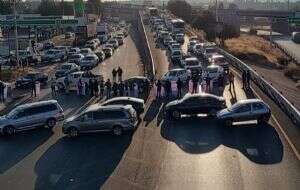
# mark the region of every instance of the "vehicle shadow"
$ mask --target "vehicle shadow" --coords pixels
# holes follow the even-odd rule
[[[132,135],[130,134],[119,137],[115,137],[107,134],[90,134],[88,135],[83,135],[76,139],[69,139],[66,137],[60,139],[45,152],[35,165],[35,170],[37,177],[35,187],[36,190],[58,189],[87,189],[91,190],[96,189],[100,189],[101,187],[113,172],[122,158],[124,153],[131,142]]]
[[[2,174],[9,169],[18,163],[24,158],[31,153],[38,147],[41,145],[51,137],[53,133],[53,131],[45,128],[41,129],[37,129],[21,132],[18,133],[11,137],[8,137],[0,136],[0,174]]]
[[[164,103],[164,100],[162,99],[154,99],[151,103],[149,107],[144,116],[145,126],[147,127],[150,122],[151,122],[155,119],[159,112],[161,107]]]
[[[207,153],[215,149],[222,144],[225,146],[239,150],[242,154],[252,161],[259,164],[273,164],[281,162],[283,155],[283,146],[278,134],[274,128],[274,127],[269,124],[256,125],[243,125],[228,127],[221,125],[218,121],[207,118],[183,118],[182,120],[174,122],[168,122],[164,121],[161,127],[161,136],[166,139],[175,143],[184,151],[191,154],[196,154]]]

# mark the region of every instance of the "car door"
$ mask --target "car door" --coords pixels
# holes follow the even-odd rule
[[[244,104],[242,105],[241,105],[237,108],[234,110],[233,119],[236,121],[246,121],[251,119],[251,109],[252,109],[250,104]]]
[[[100,131],[108,131],[110,130],[110,126],[109,124],[111,120],[109,115],[107,115],[111,113],[104,110],[98,110],[100,111],[95,111],[93,114],[93,118],[95,123],[94,128],[95,130]]]
[[[31,128],[35,128],[33,127],[36,126],[37,122],[36,121],[35,113],[31,111],[34,111],[35,110],[32,108],[27,108],[22,110],[15,116],[14,121],[14,125],[17,129],[18,130],[23,130]]]
[[[95,130],[95,124],[93,118],[93,112],[87,112],[83,114],[82,114],[79,119],[78,126],[80,127],[80,131],[83,132],[90,132],[94,130]]]

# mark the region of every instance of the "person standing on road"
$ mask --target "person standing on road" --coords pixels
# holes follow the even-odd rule
[[[94,96],[94,82],[92,78],[90,78],[89,81],[88,88],[90,92],[90,96]]]
[[[171,90],[171,82],[168,80],[165,81],[165,85],[166,97],[169,98],[170,98]]]
[[[77,84],[78,94],[78,95],[82,95],[83,93],[83,84],[81,79],[79,79]]]
[[[247,87],[247,74],[246,70],[243,70],[242,73],[242,77],[243,89],[245,90]]]
[[[104,95],[104,87],[105,87],[103,79],[102,78],[99,85],[100,87],[100,97],[101,99]]]
[[[99,90],[99,83],[97,79],[95,79],[94,82],[94,90],[93,88],[94,92],[94,95],[97,96],[98,96]]]
[[[125,82],[124,85],[125,92],[125,96],[129,96],[129,87],[128,82]]]
[[[234,76],[232,72],[230,71],[228,75],[229,83],[229,88],[230,92],[232,87],[234,91],[235,86],[234,85]]]
[[[36,88],[35,81],[32,79],[30,83],[31,89],[31,97],[33,97],[33,94],[35,98],[36,96]]]
[[[56,86],[55,88],[56,84],[54,80],[51,84],[51,91],[52,97],[54,97],[58,94],[56,94],[56,88],[55,90]]]
[[[69,93],[69,84],[70,86],[69,82],[70,84],[69,79],[68,75],[67,75],[64,80],[65,88],[66,93]]]
[[[157,92],[156,97],[159,98],[161,97],[161,90],[162,84],[160,80],[158,80],[156,84],[157,88]]]
[[[121,80],[118,86],[119,90],[119,94],[120,96],[124,96],[124,87],[125,87],[123,82]]]
[[[193,76],[192,79],[192,86],[193,84],[192,90],[192,94],[197,93],[198,81],[197,77],[195,76]]]
[[[115,98],[118,94],[118,85],[115,81],[112,86],[113,95]]]
[[[110,81],[110,79],[106,79],[108,80],[105,82],[106,89],[106,93],[107,99],[109,99],[111,94],[112,85]]]
[[[118,80],[121,81],[122,81],[122,77],[123,71],[121,68],[122,67],[118,67],[117,71],[118,75]]]
[[[246,74],[247,88],[248,89],[250,89],[251,75],[250,70],[247,70]]]
[[[1,80],[0,82],[0,101],[3,102],[5,101],[4,97],[4,93],[5,85]]]
[[[177,98],[179,99],[182,95],[182,85],[183,85],[181,80],[178,76],[178,79],[176,83],[177,85]]]
[[[206,80],[206,89],[207,93],[210,93],[210,87],[211,89],[210,82],[211,84],[211,79],[209,75],[207,75]]]
[[[115,68],[112,70],[113,82],[115,82],[116,81],[117,71]]]

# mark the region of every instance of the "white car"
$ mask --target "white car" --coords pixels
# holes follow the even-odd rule
[[[224,74],[224,70],[221,66],[215,65],[210,65],[206,67],[205,74],[205,75],[203,76],[208,77],[212,80],[217,80],[218,78]]]
[[[52,62],[50,63],[54,62],[63,61],[66,59],[66,55],[65,51],[58,50],[54,49],[49,49],[51,50],[46,51],[44,55],[41,58],[42,62]]]
[[[169,49],[171,52],[177,50],[181,50],[181,44],[177,43],[173,43],[169,45]]]
[[[90,55],[85,56],[80,62],[81,69],[91,69],[98,65],[99,61],[99,60],[98,56],[94,54],[90,54]]]
[[[183,65],[185,69],[189,70],[193,70],[197,69],[198,71],[202,72],[202,63],[197,59],[199,58],[194,57],[190,57],[188,58],[187,58],[182,61],[182,65]]]
[[[119,46],[118,40],[114,39],[110,39],[107,43],[112,45],[114,49],[117,49]]]
[[[80,67],[74,63],[64,63],[61,67],[61,68],[56,71],[55,74],[56,78],[64,77],[65,76],[73,72],[80,71]]]
[[[96,75],[89,73],[91,72],[77,71],[79,72],[74,72],[69,74],[68,76],[69,86],[69,90],[77,90],[77,87],[79,79],[83,80],[82,81],[82,82],[86,82],[88,83],[91,78],[94,78],[98,80],[99,81],[103,79],[103,76],[101,75]],[[66,88],[65,83],[65,78],[67,77],[61,77],[56,80],[56,84],[58,85],[59,89],[64,89]]]
[[[162,78],[162,81],[167,81],[165,80],[173,81],[177,81],[179,77],[182,82],[186,82],[189,76],[190,76],[190,72],[188,70],[180,68],[176,69],[169,70]]]
[[[218,53],[217,49],[214,47],[207,47],[206,49],[205,47],[203,54],[204,58],[208,59],[209,60],[213,55]]]
[[[226,58],[222,55],[218,54],[214,54],[214,56],[213,54],[209,60],[211,64],[213,64],[223,67],[224,71],[228,71],[229,69],[229,64]]]
[[[81,54],[85,56],[91,54],[93,54],[93,51],[89,48],[82,48],[80,51]]]
[[[70,48],[68,52],[68,59],[71,55],[78,54],[80,53],[80,48],[76,47],[74,48]]]
[[[92,50],[96,50],[97,48],[97,43],[95,41],[91,40],[92,41],[87,41],[84,47],[86,48],[90,48]]]
[[[188,52],[191,52],[192,53],[194,49],[194,46],[199,42],[195,40],[190,40],[188,44]]]
[[[248,99],[246,100],[241,100],[234,104],[229,108],[225,109],[222,110],[217,113],[217,117],[223,124],[224,122],[226,126],[230,126],[235,122],[239,122],[244,121],[257,120],[259,124],[268,122],[271,116],[271,111],[269,106],[261,100],[259,99]]]
[[[63,53],[67,54],[69,50],[69,47],[67,46],[55,46],[53,49],[59,50],[65,52]]]

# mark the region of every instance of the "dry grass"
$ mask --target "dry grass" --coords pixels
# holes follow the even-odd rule
[[[272,46],[269,42],[262,38],[257,36],[243,35],[241,35],[241,36],[237,38],[233,38],[225,41],[225,45],[228,50],[228,51],[242,59],[245,59],[257,64],[262,64],[265,66],[270,66],[274,67],[274,66],[278,67],[278,59],[281,59],[285,57],[283,53],[279,49]]]

